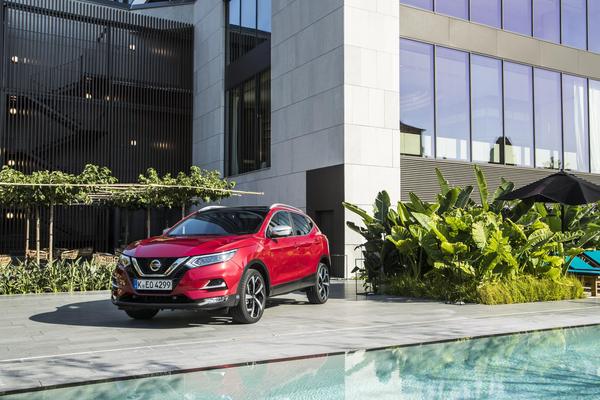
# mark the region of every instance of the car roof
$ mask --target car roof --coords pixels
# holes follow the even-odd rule
[[[251,211],[268,212],[273,209],[291,211],[300,213],[304,214],[303,211],[295,207],[283,204],[274,204],[270,206],[217,206],[219,205],[212,206],[208,206],[198,210],[199,212],[213,210],[225,210],[234,211],[238,210]]]

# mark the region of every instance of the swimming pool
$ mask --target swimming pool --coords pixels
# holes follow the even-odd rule
[[[537,399],[552,398],[569,399],[600,398],[600,326],[536,332],[369,351],[359,351],[343,354],[266,363],[96,384],[86,385],[6,396],[3,400],[65,400],[110,399],[147,400],[276,399],[280,400],[331,399],[477,399]]]

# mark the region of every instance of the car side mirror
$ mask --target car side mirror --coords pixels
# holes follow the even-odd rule
[[[275,238],[277,238],[288,237],[292,235],[292,229],[290,226],[284,225],[279,225],[270,229],[270,237]]]

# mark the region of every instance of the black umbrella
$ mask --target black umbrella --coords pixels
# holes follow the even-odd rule
[[[500,200],[532,200],[536,202],[553,203],[560,203],[570,205],[579,205],[593,203],[600,201],[600,186],[594,184],[580,178],[572,174],[561,171],[554,174],[515,190],[499,197]]]
[[[572,174],[561,171],[556,173],[499,197],[500,200],[531,200],[535,202],[550,203],[558,203],[570,205],[579,205],[593,203],[600,201],[600,186],[594,184],[580,178]],[[564,205],[561,209],[561,218],[564,232]]]

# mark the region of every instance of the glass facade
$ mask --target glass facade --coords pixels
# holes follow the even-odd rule
[[[400,39],[400,118],[402,154],[436,158],[531,167],[600,173],[600,152],[593,149],[600,149],[600,82],[585,78],[451,49],[405,39]]]
[[[502,0],[470,0],[470,19],[471,21],[487,25],[497,28],[501,28],[502,20],[501,16],[502,4]]]
[[[469,15],[469,0],[435,0],[435,11],[439,13],[455,17],[464,19],[468,19]]]
[[[270,140],[271,136],[270,99],[270,69],[228,91],[228,132],[227,139],[227,175],[235,175],[270,167]]]
[[[438,158],[460,160],[469,160],[470,113],[469,88],[469,53],[438,47],[436,51],[435,60],[435,71],[436,129],[436,153]]]
[[[588,141],[589,137],[588,126],[588,96],[587,79],[568,75],[563,75],[562,84],[563,115],[564,127],[564,168],[569,170],[585,172],[589,172],[589,145]]]
[[[503,62],[504,82],[504,108],[505,164],[528,167],[533,167],[534,130],[533,111],[533,84],[532,67],[508,62]]]
[[[515,0],[503,0],[502,9],[503,13],[502,17],[503,19],[503,28],[507,30],[525,35],[532,35],[532,5],[531,1]]]
[[[401,39],[400,56],[401,60],[400,75],[400,84],[403,89],[403,94],[401,98],[400,115],[400,122],[402,153],[407,154],[418,155],[426,157],[433,157],[434,105],[433,46],[408,40]]]
[[[559,0],[533,0],[533,36],[537,38],[560,44],[560,13],[561,9]]]
[[[535,138],[536,152],[535,150],[536,167],[541,168],[551,168],[558,169],[561,165],[561,131],[562,127],[561,90],[560,74],[556,72],[539,69],[534,69],[534,94]]]
[[[230,63],[238,59],[256,47],[270,38],[271,26],[271,0],[229,0],[227,8],[228,36],[228,49],[227,62]]]
[[[502,64],[500,60],[476,55],[471,55],[471,99],[472,121],[472,160],[478,162],[503,163],[502,144],[503,139],[502,98]]]
[[[464,19],[513,32],[576,48],[600,53],[600,1],[596,0],[435,0],[434,5],[431,0],[400,0],[400,3],[425,9],[458,18]]]

